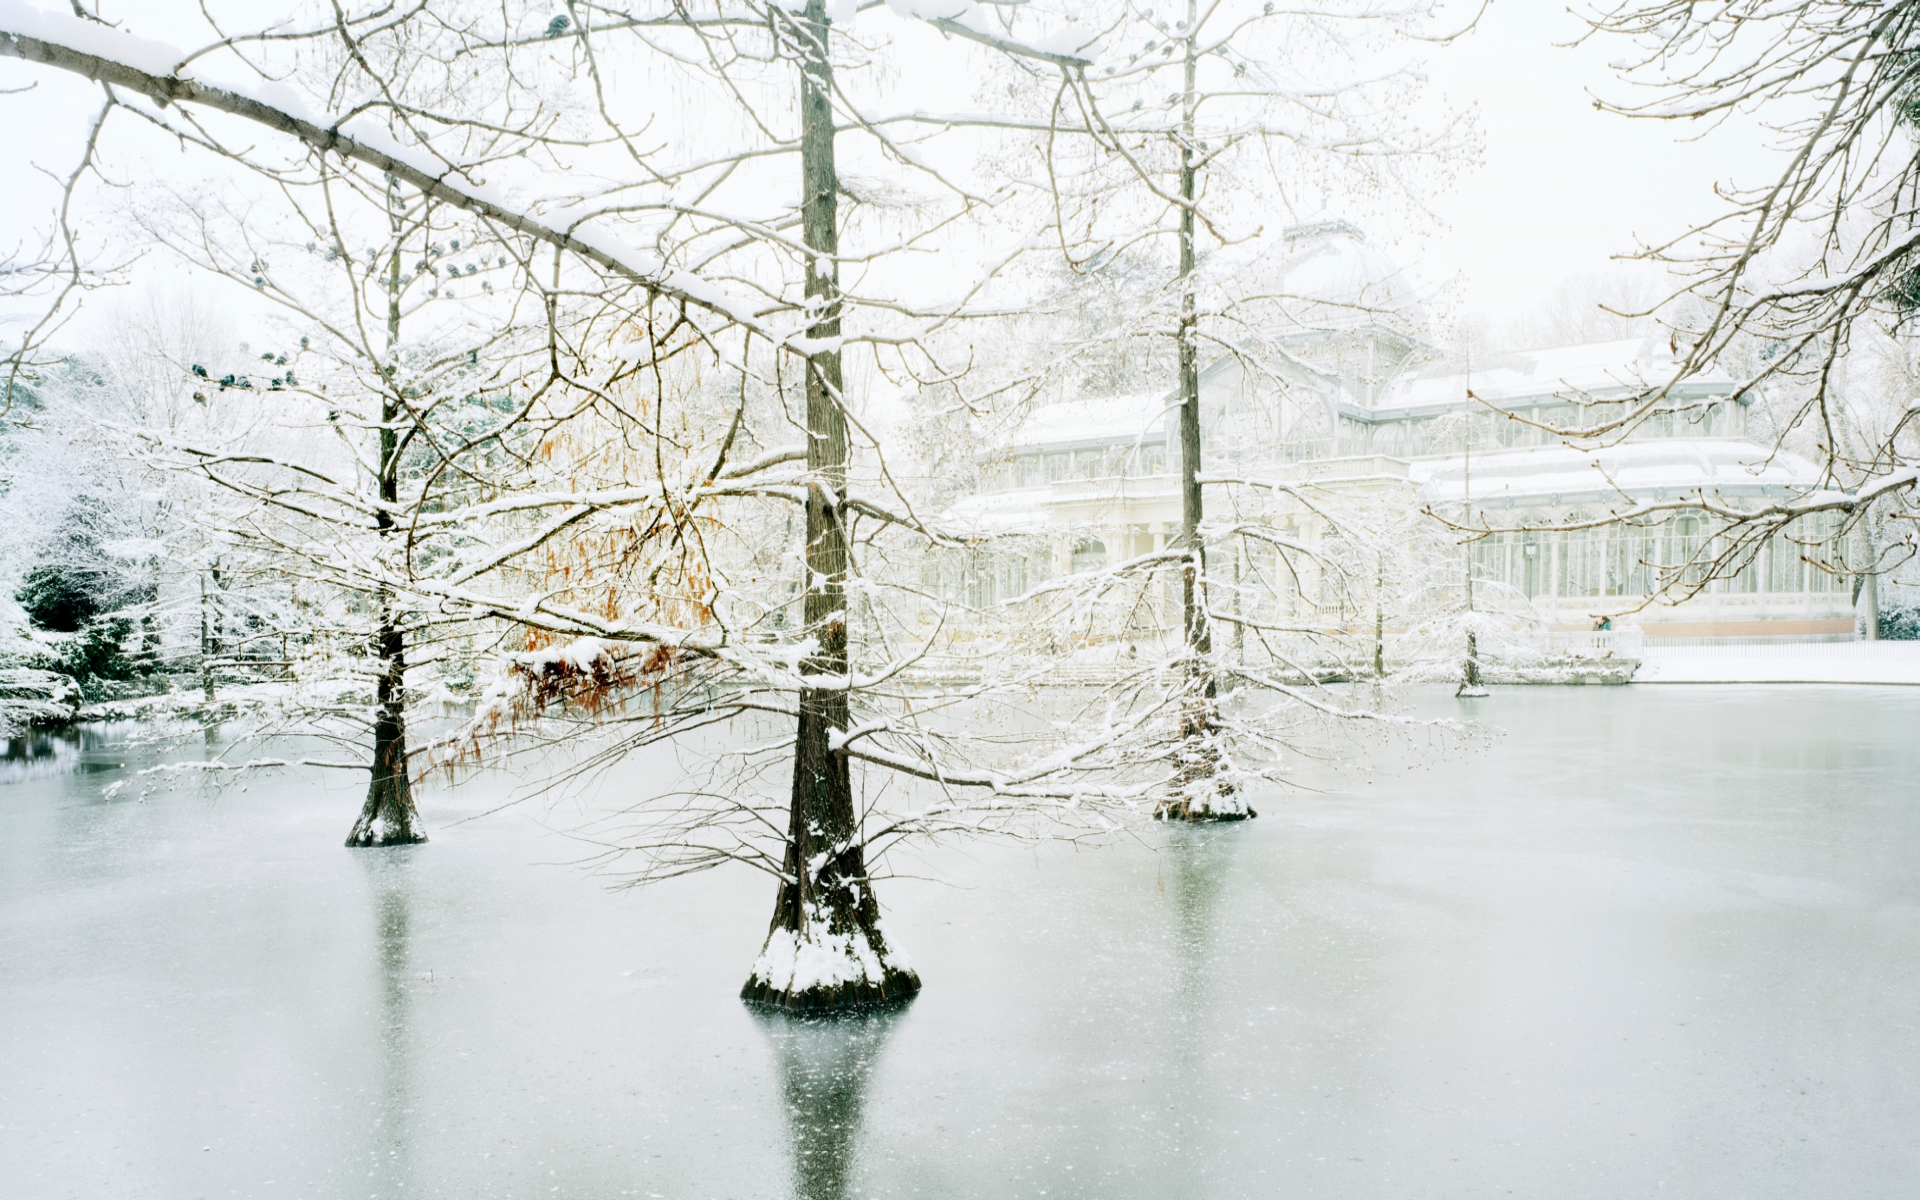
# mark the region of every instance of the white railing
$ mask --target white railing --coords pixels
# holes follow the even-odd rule
[[[1851,643],[1858,640],[1853,632],[1846,633],[1725,637],[1652,637],[1648,639],[1649,648],[1655,650],[1708,648],[1769,647],[1796,645],[1825,645]]]
[[[1920,641],[1871,641],[1767,643],[1754,639],[1740,639],[1751,644],[1704,644],[1669,648],[1649,638],[1650,658],[1666,659],[1699,658],[1717,659],[1740,658],[1807,660],[1884,661],[1920,661]]]
[[[1489,671],[1564,683],[1567,675],[1614,675],[1610,682],[1626,682],[1629,663],[1641,662],[1641,675],[1663,670],[1665,678],[1706,670],[1710,679],[1740,678],[1753,672],[1742,661],[1764,668],[1769,660],[1806,663],[1787,669],[1838,672],[1837,680],[1856,678],[1847,672],[1909,671],[1920,681],[1920,641],[1878,641],[1836,640],[1835,634],[1720,638],[1656,638],[1635,627],[1605,631],[1514,631],[1479,641],[1483,664]],[[1141,631],[1134,638],[1061,653],[1024,649],[1037,682],[1060,686],[1107,685],[1168,660],[1179,651],[1177,633]],[[1365,679],[1372,674],[1373,650],[1370,635],[1358,631],[1345,637],[1272,636],[1246,640],[1246,662],[1265,671],[1287,679],[1313,678]],[[1445,666],[1446,655],[1428,644],[1411,649],[1401,635],[1388,634],[1384,665],[1395,675]],[[933,679],[977,681],[984,667],[976,657],[965,654],[923,664],[915,675]],[[1216,632],[1215,650],[1235,658]],[[1733,670],[1734,676],[1711,675],[1711,671]]]
[[[1641,657],[1647,640],[1638,627],[1608,631],[1574,632],[1554,632],[1545,635],[1547,648],[1552,651],[1594,656]]]

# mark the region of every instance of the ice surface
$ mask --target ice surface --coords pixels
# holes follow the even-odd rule
[[[601,796],[456,824],[503,801],[505,782],[419,788],[429,845],[368,853],[339,847],[366,789],[340,772],[253,777],[247,794],[179,790],[99,794],[148,760],[90,739],[64,778],[25,778],[0,794],[0,1028],[7,1050],[0,1143],[9,1196],[726,1196],[752,1200],[1031,1196],[1124,1200],[1512,1195],[1544,1200],[1725,1196],[1759,1200],[1906,1195],[1920,1164],[1920,1056],[1911,1006],[1920,984],[1920,809],[1913,800],[1920,688],[1499,688],[1477,711],[1508,731],[1485,753],[1258,803],[1261,819],[1229,831],[1154,829],[1152,842],[1081,852],[967,844],[900,859],[879,887],[892,941],[912,952],[926,988],[902,1014],[840,1023],[760,1016],[734,1000],[765,934],[775,887],[755,871],[716,872],[637,892],[569,866],[592,848],[557,835],[673,780],[673,752],[631,759],[606,774]]]

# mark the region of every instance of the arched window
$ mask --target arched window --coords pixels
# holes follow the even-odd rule
[[[1409,442],[1406,422],[1389,422],[1378,427],[1375,432],[1374,448],[1376,453],[1399,457],[1407,457]]]
[[[1584,528],[1566,531],[1560,535],[1562,563],[1559,590],[1560,595],[1571,597],[1597,597],[1601,595],[1604,577],[1605,529]],[[1567,514],[1566,520],[1571,523],[1587,520],[1589,515],[1585,511],[1576,510]]]
[[[1071,573],[1078,574],[1103,570],[1107,564],[1106,549],[1102,541],[1091,539],[1083,539],[1075,544],[1071,556]]]
[[[1704,523],[1699,515],[1688,513],[1675,517],[1671,524],[1664,566],[1670,569],[1661,573],[1664,578],[1672,578],[1675,574],[1687,585],[1696,586],[1706,579]]]
[[[1530,532],[1521,535],[1519,571],[1519,585],[1522,591],[1529,599],[1539,596],[1549,588],[1551,577],[1551,567],[1550,562],[1551,546],[1545,535]]]

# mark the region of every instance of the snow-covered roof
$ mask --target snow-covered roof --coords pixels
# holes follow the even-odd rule
[[[1617,497],[1622,490],[1637,499],[1681,496],[1701,489],[1729,497],[1779,489],[1804,489],[1818,485],[1819,468],[1797,455],[1731,439],[1689,438],[1627,443],[1591,452],[1560,446],[1474,453],[1469,467],[1472,503],[1575,501],[1582,498]],[[1458,457],[1412,462],[1413,477],[1432,503],[1460,503],[1468,482],[1468,465]]]
[[[1142,517],[1147,508],[1158,507],[1178,516],[1178,478],[1170,474],[1147,476],[1071,479],[973,495],[960,500],[936,519],[942,528],[962,536],[986,536],[1025,532],[1040,533],[1066,525],[1101,521],[1127,511],[1127,521],[1162,520],[1164,516]]]
[[[1010,439],[1012,450],[1137,441],[1158,441],[1164,439],[1166,418],[1172,410],[1167,392],[1076,400],[1035,407]]]
[[[1527,400],[1574,400],[1586,396],[1635,392],[1671,381],[1679,369],[1665,337],[1648,337],[1500,354],[1467,365],[1456,359],[1433,365],[1396,383],[1380,407],[1413,408],[1462,402],[1469,387],[1480,400],[1508,407]],[[1702,390],[1735,391],[1733,379],[1720,371],[1694,375],[1687,380],[1689,395]]]
[[[1046,485],[977,494],[960,500],[937,518],[943,529],[961,536],[989,536],[1027,529],[1038,529],[1046,523],[1046,509],[1053,489]]]

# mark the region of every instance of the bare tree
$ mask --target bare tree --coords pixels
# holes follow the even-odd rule
[[[860,343],[889,368],[936,380],[953,374],[919,343],[925,327],[963,314],[842,286],[848,264],[871,271],[884,252],[848,253],[837,136],[855,128],[883,161],[941,188],[947,203],[875,213],[870,237],[910,250],[989,202],[889,129],[927,124],[922,116],[868,113],[838,74],[840,47],[857,62],[871,50],[835,35],[823,5],[798,13],[777,6],[683,10],[644,19],[592,10],[558,18],[530,6],[414,8],[221,37],[189,54],[63,17],[11,13],[0,27],[0,52],[102,81],[109,116],[122,114],[249,173],[254,191],[225,214],[225,235],[173,243],[314,327],[311,374],[290,348],[275,354],[265,390],[298,394],[308,416],[261,427],[266,446],[155,443],[153,454],[199,470],[253,506],[248,532],[266,551],[347,593],[371,597],[376,673],[368,841],[407,840],[402,761],[414,752],[398,718],[414,637],[433,628],[517,626],[527,639],[473,726],[440,748],[454,755],[557,712],[600,714],[635,696],[658,707],[625,748],[726,720],[791,719],[791,778],[777,824],[758,800],[708,797],[665,835],[638,839],[646,876],[745,860],[780,880],[775,922],[746,994],[781,1007],[834,1007],[894,1000],[918,986],[880,936],[868,848],[905,834],[971,828],[1088,794],[1058,762],[1014,774],[960,768],[965,742],[921,727],[922,701],[891,684],[923,652],[927,623],[889,611],[888,596],[926,599],[859,564],[942,536],[918,517],[847,395],[846,346]],[[457,224],[498,259],[512,292],[478,314],[471,337],[420,336],[392,298],[446,286],[437,246]],[[851,769],[857,762],[985,795],[978,812],[954,800],[869,830],[854,809]],[[663,146],[641,140],[646,110],[620,88],[625,66],[662,70],[728,101]],[[803,510],[796,604],[765,603],[769,503]],[[925,18],[945,32],[1066,71],[1081,60],[1027,43],[968,6]],[[347,281],[332,307],[301,297],[287,258],[313,255]],[[386,214],[389,236],[361,268],[363,242],[339,211],[351,191]],[[442,423],[475,392],[498,383],[508,399],[478,433]],[[312,231],[258,239],[262,196]],[[201,82],[212,60],[298,91]],[[739,405],[708,425],[712,373],[739,381]],[[317,462],[299,434],[339,427],[334,459]],[[220,375],[226,390],[254,403],[256,380]],[[798,91],[799,129],[768,117]],[[568,87],[579,100],[560,117],[549,98]],[[278,149],[253,142],[262,126],[290,139]],[[739,842],[736,817],[772,841]],[[885,655],[868,671],[854,660],[862,646]],[[315,527],[351,533],[322,543]],[[773,439],[783,422],[802,443]]]
[[[1132,558],[1066,587],[1092,591],[1056,610],[1074,620],[1127,594],[1137,607],[1169,573],[1178,580],[1179,670],[1160,681],[1179,693],[1177,726],[1155,752],[1177,763],[1156,806],[1164,818],[1229,821],[1246,815],[1243,787],[1258,773],[1252,762],[1279,741],[1250,718],[1224,719],[1219,698],[1223,681],[1292,686],[1219,655],[1214,630],[1230,621],[1238,647],[1257,623],[1221,601],[1247,589],[1214,569],[1261,558],[1269,585],[1293,593],[1304,569],[1319,583],[1329,577],[1300,561],[1312,548],[1266,523],[1276,495],[1299,495],[1245,461],[1228,461],[1203,443],[1202,360],[1231,360],[1269,396],[1286,388],[1305,366],[1284,344],[1294,299],[1325,305],[1328,296],[1286,296],[1285,239],[1259,240],[1278,209],[1298,218],[1323,215],[1329,200],[1371,192],[1417,201],[1421,175],[1443,171],[1464,140],[1465,126],[1443,114],[1435,127],[1410,120],[1418,73],[1392,59],[1408,34],[1443,37],[1432,6],[1329,5],[1305,10],[1268,4],[1186,4],[1168,13],[1130,3],[1097,13],[1107,48],[1102,64],[1058,82],[1034,74],[1034,89],[1046,88],[1049,124],[1034,153],[1046,164],[1054,245],[1071,270],[1096,276],[1135,254],[1155,262],[1159,277],[1132,288],[1116,315],[1124,327],[1072,340],[1055,361],[1027,371],[1070,370],[1076,359],[1147,333],[1170,341],[1170,418],[1176,444],[1182,519],[1166,551]],[[1387,297],[1334,300],[1350,320],[1385,308]],[[1266,632],[1319,635],[1319,621],[1281,621]],[[1262,265],[1246,262],[1249,244],[1273,247]],[[1252,756],[1244,765],[1227,761],[1241,741]],[[1286,602],[1276,610],[1302,615],[1313,603]],[[1209,518],[1209,487],[1216,506],[1232,518]],[[1338,709],[1314,698],[1307,709]]]
[[[493,641],[464,611],[436,611],[422,588],[445,589],[472,566],[460,557],[486,522],[460,519],[488,500],[543,425],[541,391],[514,375],[544,350],[493,284],[514,295],[527,275],[518,241],[503,241],[468,215],[374,173],[321,165],[299,187],[283,179],[284,207],[271,219],[185,203],[139,214],[146,231],[201,267],[279,308],[279,336],[236,363],[233,355],[178,365],[199,403],[226,416],[218,427],[186,430],[132,426],[147,462],[212,486],[223,502],[199,510],[201,526],[230,550],[209,572],[217,588],[235,578],[280,580],[281,608],[252,615],[254,637],[278,641],[279,663],[299,685],[256,732],[324,735],[351,749],[345,766],[369,771],[368,797],[346,843],[357,848],[424,841],[412,794],[407,710],[435,672],[471,673],[450,660]],[[203,655],[220,650],[208,633],[203,617]],[[361,687],[368,693],[364,708],[348,701]]]

